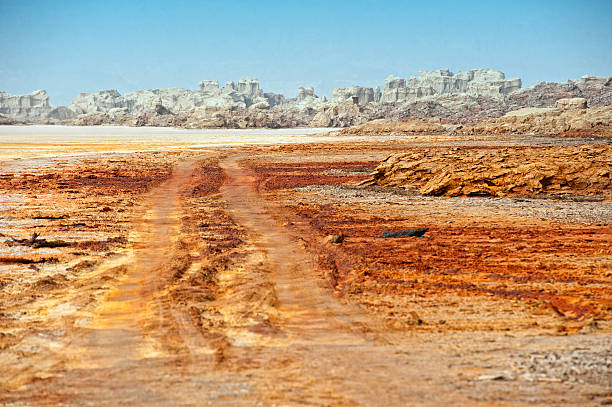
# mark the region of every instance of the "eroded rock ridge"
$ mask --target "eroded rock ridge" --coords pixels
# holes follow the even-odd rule
[[[589,76],[564,83],[544,82],[523,90],[520,78],[506,79],[504,72],[490,69],[476,69],[454,74],[447,69],[432,71],[420,71],[417,76],[406,79],[392,75],[386,77],[384,89],[359,86],[332,89],[332,100],[317,96],[313,87],[298,87],[296,98],[287,98],[280,94],[263,92],[257,79],[248,77],[228,82],[222,87],[217,80],[200,81],[198,89],[169,88],[145,90],[121,94],[116,90],[103,90],[92,93],[80,93],[72,101],[69,107],[52,108],[45,90],[25,95],[11,95],[0,91],[0,123],[13,121],[90,125],[113,124],[135,126],[172,126],[192,128],[226,127],[231,128],[266,127],[276,128],[305,126],[318,127],[345,127],[379,119],[395,120],[439,118],[450,124],[474,124],[486,119],[502,117],[509,112],[528,107],[555,108],[563,110],[612,105],[612,79]]]

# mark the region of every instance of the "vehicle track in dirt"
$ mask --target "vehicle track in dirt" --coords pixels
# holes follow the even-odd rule
[[[140,219],[135,220],[130,254],[110,269],[115,274],[104,294],[88,307],[66,315],[50,324],[66,331],[63,339],[28,361],[28,369],[13,383],[26,386],[7,397],[0,397],[0,402],[21,402],[25,404],[112,405],[127,403],[138,405],[316,405],[400,405],[423,398],[425,389],[415,389],[423,367],[410,364],[400,350],[388,342],[376,322],[351,305],[341,303],[318,271],[316,253],[309,252],[291,231],[278,224],[273,215],[274,210],[256,193],[255,180],[240,164],[241,155],[234,155],[221,162],[225,183],[211,201],[233,222],[226,227],[243,230],[243,242],[238,250],[242,255],[234,258],[201,255],[205,251],[188,221],[189,211],[184,199],[189,194],[198,160],[190,159],[177,164],[171,177],[147,194]],[[173,292],[193,274],[198,274],[203,266],[216,270],[217,294],[204,311],[195,311],[189,296],[173,296]],[[90,278],[109,271],[109,267],[103,264],[90,273]],[[68,308],[75,297],[69,296],[62,301]],[[206,231],[213,239],[215,231]]]
[[[228,179],[220,191],[233,219],[247,230],[253,244],[263,255],[266,271],[273,284],[277,299],[275,324],[278,332],[268,346],[251,353],[252,358],[261,360],[261,365],[267,367],[257,374],[261,400],[273,404],[291,400],[298,405],[404,405],[426,399],[431,403],[441,402],[436,395],[414,384],[422,382],[422,372],[431,366],[411,364],[400,349],[391,343],[379,321],[367,316],[356,307],[338,299],[329,283],[318,271],[317,253],[309,252],[300,242],[299,232],[290,230],[280,225],[273,215],[276,208],[261,197],[256,190],[256,179],[240,162],[245,156],[236,155],[220,163]],[[430,363],[437,364],[441,361],[432,353]],[[284,360],[282,369],[276,366],[280,355]],[[298,390],[302,397],[291,396]]]
[[[317,271],[316,258],[297,243],[299,237],[283,229],[269,213],[273,208],[266,204],[254,189],[255,178],[239,165],[240,156],[230,158],[221,164],[229,179],[221,189],[222,197],[228,204],[231,216],[241,225],[245,227],[254,240],[257,248],[264,253],[267,266],[271,269],[271,274],[278,300],[278,310],[282,316],[281,321],[283,331],[294,340],[326,342],[361,343],[367,340],[366,335],[372,322],[366,319],[357,309],[341,304],[334,297],[330,287],[324,287]]]
[[[168,350],[163,337],[170,334],[167,324],[183,326],[177,332],[184,331],[184,317],[170,304],[169,310],[156,299],[162,290],[172,283],[174,274],[178,272],[175,265],[177,253],[176,247],[180,239],[181,193],[192,174],[196,160],[191,159],[177,165],[170,179],[159,186],[151,193],[146,205],[148,209],[136,227],[136,241],[133,247],[134,254],[130,263],[126,264],[127,272],[104,298],[89,320],[82,326],[86,333],[80,339],[70,344],[70,348],[84,348],[84,359],[98,367],[104,367],[125,360],[135,360],[162,355]],[[189,340],[178,339],[194,352],[203,345],[196,336],[190,335]]]
[[[181,236],[182,197],[199,160],[192,158],[179,163],[174,169],[171,177],[148,193],[134,222],[130,246],[120,258],[108,261],[82,276],[82,291],[68,291],[66,295],[55,301],[43,300],[41,304],[35,302],[32,307],[69,310],[55,318],[48,316],[46,327],[64,332],[62,339],[46,343],[39,341],[35,344],[40,347],[36,355],[17,364],[1,381],[5,388],[14,389],[29,383],[39,386],[40,395],[25,400],[48,403],[61,400],[78,405],[89,402],[99,405],[114,405],[125,396],[155,394],[149,386],[143,387],[144,367],[148,369],[160,362],[166,363],[179,355],[185,359],[195,355],[204,355],[206,359],[213,359],[210,355],[213,351],[194,327],[184,309],[161,299],[168,288],[200,263],[191,262],[188,250],[196,248],[185,244],[189,237]],[[78,307],[74,305],[82,296],[91,298],[86,307]],[[163,396],[154,398],[155,402],[168,399]],[[100,389],[100,394],[96,395],[92,388]],[[118,394],[104,393],[115,389]],[[71,380],[75,384],[66,386]]]

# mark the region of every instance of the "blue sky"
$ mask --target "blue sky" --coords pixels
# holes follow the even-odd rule
[[[317,94],[330,96],[332,88],[358,84],[365,86],[384,86],[384,78],[390,73],[405,77],[413,76],[421,69],[449,68],[452,72],[487,66],[504,71],[508,77],[522,77],[524,86],[531,86],[539,80],[563,81],[587,74],[612,76],[612,0],[552,1],[383,1],[348,0],[268,1],[172,1],[0,0],[0,90],[12,93],[23,93],[46,88],[54,105],[67,104],[80,91],[90,92],[102,89],[117,89],[122,93],[146,88],[177,87],[196,89],[201,79],[236,80],[243,76],[257,76],[264,91],[283,93],[288,97],[295,97],[297,86],[314,86]]]

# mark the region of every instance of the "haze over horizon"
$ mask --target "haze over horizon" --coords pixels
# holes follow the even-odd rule
[[[505,2],[501,1],[440,1],[430,5],[422,2],[326,1],[295,2],[261,1],[256,6],[244,1],[179,1],[173,2],[149,1],[89,3],[68,0],[50,3],[42,0],[24,2],[0,0],[0,91],[20,94],[39,89],[48,90],[53,106],[66,105],[79,93],[115,88],[122,93],[143,89],[170,87],[196,88],[202,79],[218,80],[220,84],[246,76],[258,77],[264,91],[282,93],[287,97],[295,97],[298,86],[313,86],[319,96],[331,96],[331,88],[355,85],[384,87],[384,77],[390,74],[406,77],[417,75],[418,70],[448,68],[454,72],[478,68],[500,69],[509,77],[521,77],[525,88],[539,81],[563,81],[587,75],[612,76],[612,1]]]

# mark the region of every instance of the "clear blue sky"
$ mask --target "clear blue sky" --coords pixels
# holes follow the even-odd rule
[[[160,87],[181,87],[196,89],[201,79],[236,80],[243,76],[256,76],[264,90],[295,97],[297,85],[314,86],[317,94],[330,96],[331,88],[358,84],[366,86],[384,85],[384,78],[391,73],[405,77],[413,76],[421,69],[450,68],[453,72],[480,67],[500,69],[510,77],[521,77],[525,86],[531,86],[538,80],[566,81],[587,74],[612,76],[612,0],[490,1],[367,1],[363,0],[253,1],[26,0],[0,0],[0,90],[12,93],[23,93],[46,88],[54,105],[67,104],[79,92],[115,88],[121,92]]]

